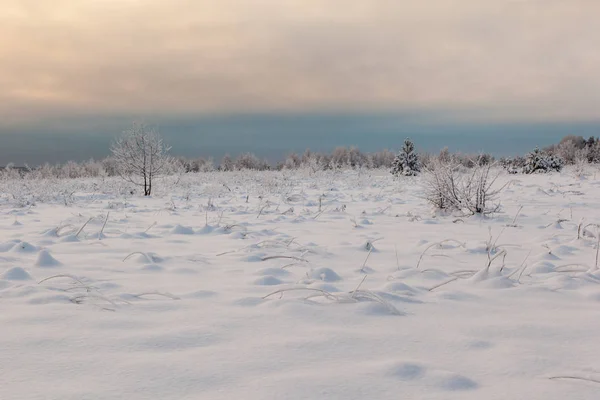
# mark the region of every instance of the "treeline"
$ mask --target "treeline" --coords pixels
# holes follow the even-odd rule
[[[519,156],[511,158],[504,158],[500,159],[501,165],[511,173],[516,173],[520,171],[528,172],[531,168],[531,165],[547,164],[547,169],[552,170],[560,170],[563,165],[572,165],[593,164],[600,163],[600,138],[591,136],[587,139],[581,136],[569,135],[562,138],[559,143],[540,149],[536,149],[524,156]]]
[[[347,168],[391,168],[396,154],[388,150],[370,153],[364,153],[355,147],[340,147],[335,149],[330,153],[320,153],[307,150],[302,154],[292,153],[287,156],[284,161],[272,165],[268,160],[262,159],[251,153],[244,153],[234,158],[226,154],[218,164],[211,158],[187,158],[179,156],[171,158],[168,173],[183,173],[221,171],[256,170],[258,171],[307,168],[314,171]],[[71,161],[64,164],[45,164],[38,167],[16,167],[11,164],[2,169],[2,175],[7,178],[16,178],[26,176],[33,178],[75,178],[113,176],[118,175],[117,162],[113,157],[108,157],[102,160],[90,160],[78,163]]]
[[[217,171],[255,170],[259,171],[307,169],[315,171],[351,168],[378,169],[392,169],[397,154],[389,150],[368,153],[362,152],[357,147],[338,147],[330,153],[313,152],[307,149],[303,154],[291,153],[281,162],[274,164],[251,153],[242,154],[234,158],[226,154],[217,164],[212,158],[199,158],[171,157],[168,174]],[[16,167],[11,164],[1,169],[1,176],[8,179],[25,177],[45,179],[51,178],[115,177],[118,173],[116,161],[112,156],[101,160],[90,160],[78,163],[71,161],[64,164],[45,164],[38,167]],[[562,164],[593,163],[600,163],[600,138],[592,137],[586,139],[580,136],[569,135],[563,138],[559,143],[536,151],[542,154],[560,159]],[[470,154],[452,153],[446,147],[437,154],[418,153],[419,164],[425,167],[435,160],[450,161],[468,168],[478,165],[484,165],[499,161],[506,169],[515,170],[526,166],[528,155],[497,160],[489,154]]]

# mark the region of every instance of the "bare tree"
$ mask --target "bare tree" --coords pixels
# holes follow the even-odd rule
[[[235,169],[235,164],[233,160],[229,154],[225,154],[221,161],[219,168],[219,170],[226,171],[234,171]]]
[[[139,186],[143,187],[145,196],[151,195],[154,179],[164,173],[170,163],[170,158],[168,155],[169,147],[165,145],[157,130],[142,123],[135,122],[132,127],[124,132],[122,137],[118,138],[112,146],[111,149],[115,161],[117,173],[125,180]]]
[[[235,162],[235,168],[238,170],[261,170],[261,161],[254,154],[250,153],[245,153],[238,156]]]

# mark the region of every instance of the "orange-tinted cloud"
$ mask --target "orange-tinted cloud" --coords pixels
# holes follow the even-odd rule
[[[0,113],[14,123],[50,115],[135,113],[198,114],[209,112],[234,112],[342,110],[384,110],[423,108],[478,110],[481,114],[502,119],[591,119],[600,117],[600,54],[598,50],[600,1],[592,0],[319,0],[3,0],[0,9]]]

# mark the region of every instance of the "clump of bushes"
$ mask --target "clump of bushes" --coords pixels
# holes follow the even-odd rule
[[[525,164],[522,171],[526,174],[539,173],[545,173],[554,171],[559,172],[563,169],[564,163],[560,157],[543,151],[536,147],[532,152],[528,153],[525,159]]]

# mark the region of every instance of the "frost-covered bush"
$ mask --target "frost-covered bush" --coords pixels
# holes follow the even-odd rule
[[[560,157],[542,151],[538,148],[536,148],[526,156],[523,172],[527,174],[538,173],[544,173],[554,171],[560,172],[562,170],[564,163]]]
[[[425,199],[437,209],[445,211],[458,211],[474,215],[477,214],[484,215],[499,211],[500,205],[497,200],[502,187],[497,188],[496,183],[499,173],[494,170],[494,164],[483,165],[477,162],[472,169],[467,170],[457,161],[445,161],[437,159],[429,164],[425,171],[424,184]]]
[[[267,169],[262,167],[261,160],[252,153],[245,153],[240,155],[239,155],[235,162],[235,170],[262,170]]]
[[[526,164],[526,157],[519,156],[512,158],[501,158],[498,164],[510,174],[517,174],[523,171]]]
[[[369,156],[372,167],[376,169],[381,168],[391,168],[392,165],[395,158],[395,154],[387,149],[382,151],[370,154]]]
[[[404,143],[402,150],[398,153],[392,165],[391,173],[396,176],[402,175],[407,176],[413,176],[417,175],[420,171],[420,166],[418,156],[415,151],[415,147],[413,142],[408,138],[407,138]]]
[[[458,208],[456,202],[457,198],[454,194],[457,186],[458,174],[458,164],[443,161],[438,158],[432,158],[425,169],[423,184],[424,186],[424,199],[431,204],[435,209],[444,211],[449,210],[454,210]]]

